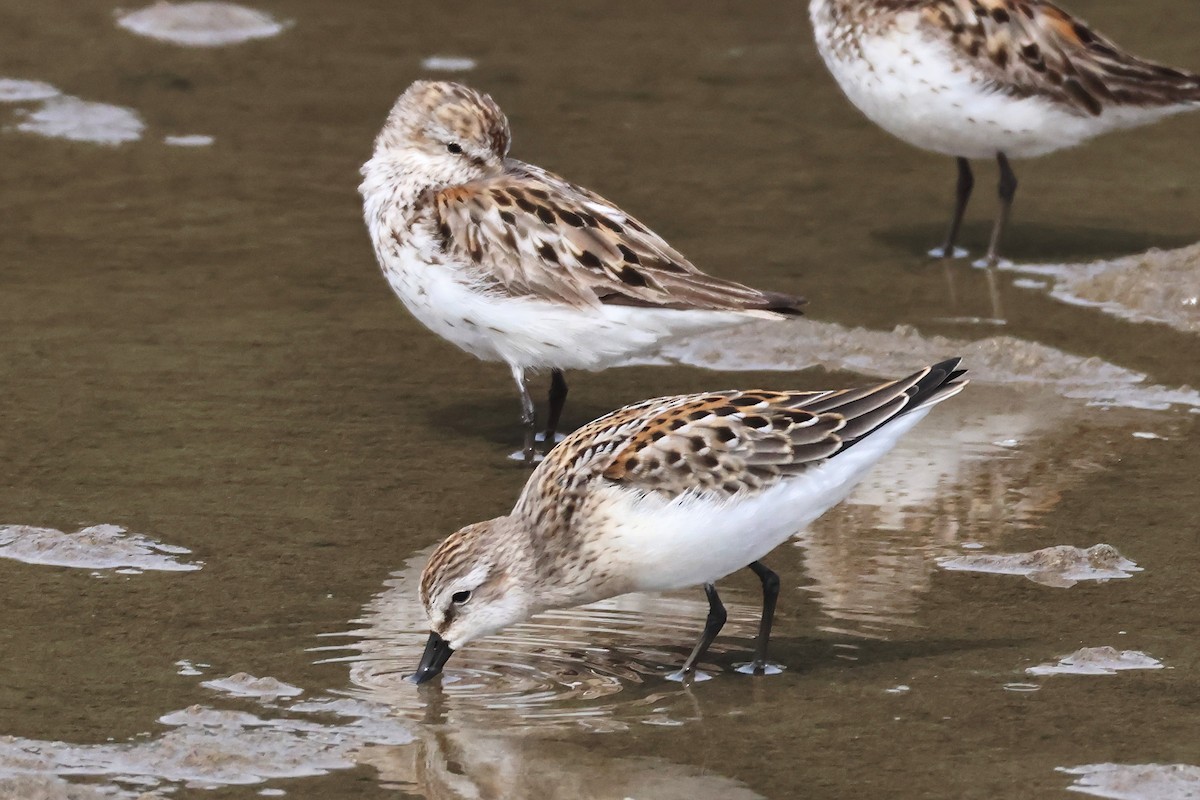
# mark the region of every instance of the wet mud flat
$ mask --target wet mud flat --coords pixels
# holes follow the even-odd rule
[[[456,23],[384,2],[257,4],[245,14],[211,7],[148,29],[140,8],[0,2],[13,36],[0,76],[0,317],[0,605],[0,797],[559,797],[568,798],[1001,797],[1187,797],[1197,792],[1194,583],[1199,365],[1191,306],[1200,183],[1192,179],[1196,119],[1183,118],[1026,165],[1010,240],[1015,267],[993,274],[920,255],[941,236],[952,176],[946,164],[890,141],[847,107],[814,55],[804,11],[756,1],[702,12],[623,2],[592,10],[550,5],[525,15],[478,1],[457,8]],[[573,376],[567,423],[576,425],[643,396],[737,386],[812,388],[863,382],[962,353],[976,383],[924,421],[850,499],[768,559],[783,581],[774,655],[789,669],[762,681],[732,672],[748,655],[759,603],[754,580],[733,576],[723,588],[731,619],[708,661],[714,679],[687,689],[662,678],[685,657],[705,612],[700,591],[631,597],[543,616],[460,653],[440,684],[417,691],[402,679],[418,660],[424,629],[413,580],[430,546],[458,526],[507,511],[527,474],[504,460],[517,441],[507,370],[471,361],[408,319],[377,272],[359,216],[356,172],[393,97],[415,77],[455,77],[492,92],[513,117],[515,156],[547,166],[622,203],[708,271],[810,298],[809,317],[782,335],[751,327],[718,341],[697,340],[621,370]],[[1137,52],[1195,69],[1188,7],[1077,0],[1072,8]],[[223,14],[249,34],[216,44],[197,33]],[[963,243],[979,248],[991,209],[981,202]]]

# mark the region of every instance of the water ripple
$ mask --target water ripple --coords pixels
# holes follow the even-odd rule
[[[550,611],[464,648],[451,659],[439,684],[418,688],[406,680],[418,663],[427,637],[426,618],[417,597],[417,579],[427,554],[411,559],[367,606],[354,631],[335,635],[355,640],[339,647],[318,648],[324,651],[348,649],[354,654],[324,658],[324,662],[348,662],[352,697],[391,705],[400,714],[428,719],[431,713],[472,724],[503,722],[514,727],[574,726],[596,731],[625,729],[631,724],[675,725],[699,715],[686,687],[663,680],[681,664],[702,627],[708,604],[698,590],[662,595],[630,594],[579,608]],[[725,661],[724,652],[743,650],[755,634],[759,611],[757,595],[731,588],[722,592],[730,618],[707,659],[709,671],[731,672],[711,664]]]

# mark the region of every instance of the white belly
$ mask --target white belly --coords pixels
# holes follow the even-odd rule
[[[832,44],[851,34],[839,30],[814,9],[813,20],[818,47],[830,71],[849,100],[876,124],[911,145],[947,155],[971,158],[990,158],[1001,152],[1011,157],[1031,157],[1070,147],[1107,131],[1151,121],[1181,108],[1152,110],[1111,108],[1098,117],[1075,112],[1039,97],[1016,97],[989,87],[964,61],[954,59],[948,42],[919,32],[920,13],[899,14],[896,25],[877,34],[863,33],[856,47],[836,47]]]
[[[909,430],[929,413],[928,407],[898,418],[823,465],[786,480],[758,495],[742,499],[718,500],[687,497],[668,502],[654,496],[637,498],[626,492],[622,499],[614,500],[610,518],[615,532],[595,549],[623,562],[621,571],[632,576],[632,591],[662,591],[712,582],[759,560],[846,497],[867,472]]]
[[[519,368],[602,369],[654,349],[668,341],[700,332],[742,324],[754,320],[757,316],[740,312],[689,311],[612,305],[581,306],[530,297],[513,297],[483,290],[469,282],[468,272],[452,265],[432,263],[415,247],[397,247],[380,255],[389,284],[413,316],[437,334],[482,360],[502,361]]]

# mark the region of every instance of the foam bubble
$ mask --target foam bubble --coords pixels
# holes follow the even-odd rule
[[[17,126],[17,130],[48,137],[110,145],[115,145],[140,139],[145,126],[138,114],[129,108],[102,103],[85,101],[72,96],[59,96],[48,99],[41,108],[28,113]]]
[[[55,97],[61,94],[59,90],[50,84],[40,81],[5,78],[0,78],[0,102],[11,103],[38,101]]]
[[[72,784],[54,775],[18,775],[10,777],[0,777],[0,798],[15,800],[111,800],[114,796],[123,797],[134,797],[123,792],[117,794],[110,790],[86,785]]]
[[[1096,308],[1106,313],[1131,321],[1160,323],[1185,332],[1200,334],[1200,243],[1173,251],[1151,250],[1143,254],[1083,264],[1031,265],[1007,265],[1007,269],[1022,273],[1043,276],[1052,279],[1051,296],[1065,303]]]
[[[421,63],[422,69],[433,71],[458,72],[470,71],[477,66],[477,60],[467,57],[435,55],[423,59]]]
[[[189,571],[201,569],[201,564],[180,561],[175,557],[192,552],[184,548],[165,544],[140,534],[131,534],[119,526],[102,524],[67,533],[55,529],[18,525],[0,525],[0,557],[35,564],[91,569],[111,569],[130,568],[137,572],[148,570],[173,571]]]
[[[268,719],[241,712],[194,706],[161,716],[160,721],[172,729],[154,738],[120,743],[83,745],[0,736],[0,780],[21,776],[45,780],[56,775],[95,776],[114,782],[151,787],[163,784],[181,784],[193,788],[256,784],[274,778],[315,776],[355,766],[358,750],[371,745],[405,745],[414,740],[409,724],[387,718],[385,709],[369,717],[332,725],[305,719]]]
[[[1164,665],[1156,659],[1140,651],[1127,650],[1119,651],[1109,646],[1083,648],[1069,655],[1061,657],[1057,662],[1043,664],[1025,669],[1028,674],[1038,676],[1065,674],[1082,675],[1115,675],[1118,671],[1133,670],[1151,670],[1162,669]]]
[[[287,27],[264,12],[227,2],[186,2],[180,3],[158,2],[145,8],[119,15],[117,21],[119,26],[138,35],[182,46],[201,47],[216,47],[276,36]]]
[[[1133,573],[1142,570],[1135,563],[1125,558],[1112,545],[1098,544],[1088,549],[1062,545],[1043,549],[1029,553],[1009,554],[974,554],[939,558],[936,563],[945,570],[1021,575],[1037,583],[1058,588],[1067,588],[1085,580],[1104,581],[1131,577]]]
[[[683,364],[721,370],[800,370],[815,366],[892,378],[927,363],[933,363],[952,355],[961,355],[973,381],[1011,385],[1045,385],[1063,396],[1081,399],[1097,404],[1161,410],[1177,405],[1200,407],[1200,393],[1188,388],[1173,389],[1149,384],[1145,375],[1110,363],[1096,357],[1084,358],[1038,343],[1007,336],[995,336],[969,342],[942,336],[924,336],[910,326],[897,326],[893,331],[876,331],[805,319],[785,322],[757,322],[710,334],[698,335],[663,348],[659,353],[628,360],[629,364]]]
[[[169,135],[164,137],[163,142],[168,145],[182,147],[200,147],[212,145],[215,139],[212,136],[199,134],[191,135]]]
[[[1068,790],[1114,800],[1194,800],[1200,796],[1200,767],[1183,764],[1162,765],[1158,764],[1126,764],[1102,763],[1066,768],[1061,766],[1058,771],[1071,775],[1078,776]]]
[[[201,682],[202,686],[236,697],[252,697],[264,699],[272,699],[280,697],[293,697],[303,693],[301,688],[280,681],[271,677],[258,678],[245,672],[239,672],[224,678]]]

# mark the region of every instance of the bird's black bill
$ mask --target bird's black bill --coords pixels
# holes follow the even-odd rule
[[[421,684],[440,674],[444,666],[454,651],[447,642],[435,632],[431,632],[417,670],[409,678],[414,684]]]

